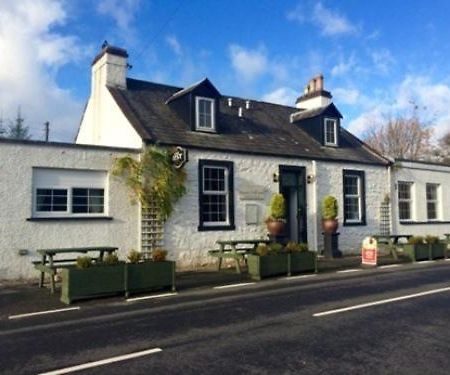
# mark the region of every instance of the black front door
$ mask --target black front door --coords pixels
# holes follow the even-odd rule
[[[287,221],[285,233],[289,241],[302,242],[307,242],[307,237],[306,186],[306,171],[304,167],[280,166],[279,169],[279,185],[280,193],[284,196],[286,203],[286,217]]]

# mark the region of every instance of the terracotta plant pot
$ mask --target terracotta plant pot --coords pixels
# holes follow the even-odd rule
[[[324,233],[334,233],[337,231],[338,227],[338,220],[336,219],[323,219],[322,222],[322,228]]]
[[[283,234],[284,232],[285,222],[281,220],[268,220],[267,223],[267,229],[270,235],[275,236],[279,236]]]

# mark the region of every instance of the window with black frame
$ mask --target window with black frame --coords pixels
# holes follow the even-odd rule
[[[344,207],[343,206],[344,216],[344,225],[365,225],[365,176],[364,171],[344,170],[343,175]]]

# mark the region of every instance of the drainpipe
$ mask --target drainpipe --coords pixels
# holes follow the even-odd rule
[[[313,214],[312,226],[313,234],[313,247],[317,252],[318,250],[318,222],[317,195],[317,184],[318,180],[317,175],[317,164],[315,160],[313,160],[312,163],[312,175],[316,177],[312,181],[312,194],[311,204],[312,202],[311,210]]]

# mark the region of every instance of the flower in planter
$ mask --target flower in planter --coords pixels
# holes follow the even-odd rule
[[[167,251],[160,248],[156,248],[152,253],[152,258],[154,262],[160,262],[165,261],[167,255]]]
[[[291,252],[289,253],[296,252],[300,252],[309,251],[309,248],[307,243],[297,243],[292,241],[288,243],[285,248],[287,252]]]
[[[424,244],[424,238],[421,236],[413,236],[408,239],[408,244]]]
[[[107,265],[114,265],[118,263],[119,263],[119,259],[117,255],[112,253],[110,253],[105,256],[103,260],[103,263]]]
[[[129,263],[136,264],[140,262],[142,258],[142,254],[139,252],[133,249],[129,251],[129,252],[127,255],[127,259]]]
[[[256,254],[260,256],[266,256],[269,252],[269,247],[265,244],[259,244],[256,249]]]
[[[88,256],[78,256],[76,262],[76,267],[80,269],[82,269],[89,268],[92,264],[92,258]]]
[[[425,238],[425,242],[428,244],[438,244],[439,242],[439,237],[430,235],[427,235]]]
[[[268,245],[269,249],[269,255],[281,253],[283,249],[284,248],[282,244],[278,243],[272,243]]]

